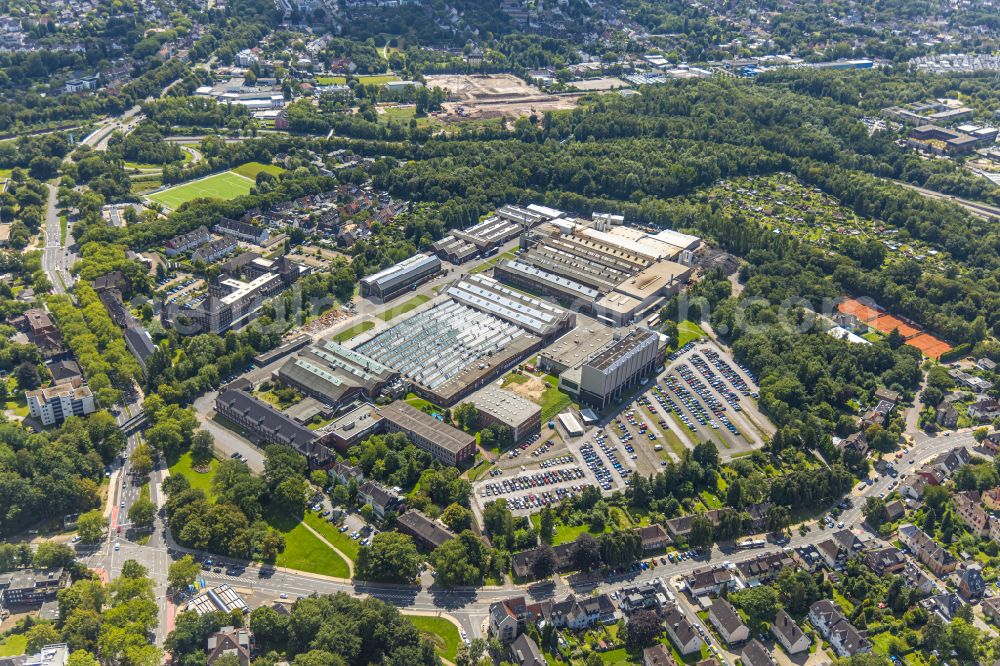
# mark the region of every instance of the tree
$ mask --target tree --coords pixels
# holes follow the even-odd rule
[[[257,640],[269,646],[283,646],[287,637],[288,619],[269,606],[260,606],[251,612],[249,622],[250,628]]]
[[[461,429],[469,431],[473,429],[477,426],[479,418],[479,413],[477,407],[471,403],[462,403],[456,407],[452,412],[452,417],[455,422]]]
[[[140,477],[147,477],[153,469],[152,449],[146,443],[141,443],[135,447],[132,453],[130,466],[133,473]]]
[[[50,622],[39,622],[28,629],[25,635],[26,641],[25,654],[35,654],[41,651],[41,648],[47,645],[60,642],[60,634]]]
[[[540,536],[543,541],[550,543],[552,540],[554,533],[554,522],[555,518],[554,513],[549,506],[545,506],[541,512],[540,517]]]
[[[471,511],[457,503],[453,503],[445,509],[440,518],[452,531],[457,533],[470,528],[472,524],[473,516]]]
[[[101,666],[94,656],[84,650],[77,650],[70,655],[65,666]]]
[[[191,448],[192,462],[197,466],[208,464],[211,460],[214,454],[214,438],[212,434],[205,430],[199,430],[192,436]]]
[[[156,505],[150,500],[142,497],[133,502],[129,509],[128,514],[129,519],[137,529],[147,529],[152,527],[154,522],[157,510]]]
[[[300,517],[304,514],[306,506],[306,485],[304,479],[300,476],[291,476],[281,481],[273,490],[272,505],[281,512],[291,516]]]
[[[656,613],[646,610],[640,610],[630,616],[625,628],[625,642],[631,651],[640,650],[653,644],[662,631],[661,622]]]
[[[891,350],[895,350],[900,348],[905,342],[905,338],[901,334],[897,328],[893,328],[888,335],[886,340]]]
[[[423,559],[418,552],[411,537],[397,532],[381,532],[373,537],[370,545],[359,550],[356,569],[357,577],[363,580],[405,583],[413,582],[419,574]]]
[[[582,533],[574,542],[570,552],[575,567],[581,571],[590,571],[596,569],[601,566],[603,562],[601,554],[600,542],[594,537],[587,533]]]
[[[329,482],[329,476],[327,472],[323,470],[318,469],[312,471],[310,474],[310,480],[312,484],[320,488],[324,488]]]
[[[553,574],[556,570],[557,564],[557,559],[553,548],[546,544],[538,548],[534,554],[530,564],[532,573],[536,579],[542,579],[547,578]]]
[[[168,571],[168,580],[169,584],[174,590],[179,591],[184,589],[195,582],[200,572],[200,564],[189,555],[185,555],[179,559],[169,564]]]
[[[93,544],[99,542],[103,537],[109,523],[101,510],[96,509],[80,515],[77,524],[78,535],[83,543],[88,544]]]
[[[688,536],[688,541],[691,546],[695,548],[705,548],[709,546],[713,543],[713,535],[714,527],[712,522],[705,514],[697,514],[692,519],[690,532]]]
[[[65,544],[50,542],[42,542],[37,548],[34,555],[32,563],[35,568],[43,568],[68,567],[75,561],[75,553],[73,549]]]
[[[16,373],[18,385],[22,390],[35,390],[41,385],[38,368],[35,364],[29,361],[24,361],[18,367]]]
[[[873,529],[877,530],[884,521],[886,505],[884,499],[872,496],[867,498],[862,510],[864,516],[866,521]]]
[[[132,559],[128,559],[122,564],[121,579],[129,579],[142,582],[144,585],[151,582],[146,578],[148,574],[148,569],[137,561]]]
[[[450,587],[458,585],[475,585],[481,580],[482,574],[477,562],[472,561],[467,545],[460,539],[455,538],[446,542],[434,550],[430,558],[437,571],[437,582],[444,587]]]
[[[761,631],[765,624],[773,621],[780,602],[778,591],[770,585],[760,585],[753,588],[746,588],[730,595],[729,600],[738,608],[747,613],[749,624],[753,632],[757,633]]]

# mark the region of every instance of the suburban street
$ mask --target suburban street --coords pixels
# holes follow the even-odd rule
[[[300,596],[344,592],[357,596],[372,596],[393,604],[402,611],[437,612],[450,614],[472,637],[481,636],[490,603],[516,595],[527,594],[535,598],[563,598],[570,593],[608,592],[660,578],[677,594],[677,585],[669,581],[699,568],[780,550],[780,546],[770,543],[751,554],[715,546],[707,558],[684,561],[607,578],[595,586],[574,589],[562,576],[553,577],[554,585],[538,587],[540,591],[513,584],[495,587],[443,589],[437,587],[430,576],[425,575],[422,587],[356,582],[224,558],[213,558],[218,564],[234,563],[244,565],[246,569],[236,576],[202,569],[201,577],[211,586],[227,583],[259,604],[286,594],[291,601]],[[172,558],[187,552],[203,556],[209,555],[180,547],[172,542],[158,518],[154,534],[145,546],[126,541],[125,536],[112,533],[108,543],[95,552],[83,558],[88,566],[101,568],[116,577],[125,559],[135,559],[148,568],[155,583],[161,610],[158,642],[162,642],[168,632],[167,570]],[[956,446],[972,448],[976,445],[970,429],[949,436],[913,433],[915,444],[896,466],[900,474],[896,480],[881,474],[872,485],[851,490],[852,506],[839,515],[846,528],[864,534],[862,510],[866,498],[888,493],[892,482],[914,472],[924,462]],[[805,535],[800,535],[797,526],[791,529],[789,548],[819,543],[829,537],[830,532],[812,520]],[[157,489],[166,474],[166,469],[157,469],[150,480],[153,501],[159,506],[164,502]],[[125,494],[126,506],[135,498]],[[120,544],[120,551],[113,550],[115,540]],[[167,555],[167,547],[176,555]],[[878,539],[868,533],[867,538]]]

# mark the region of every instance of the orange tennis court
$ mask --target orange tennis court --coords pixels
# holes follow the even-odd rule
[[[922,333],[906,341],[906,344],[913,346],[919,350],[925,355],[936,360],[939,359],[942,354],[951,350],[952,346],[932,334]]]
[[[856,299],[851,298],[841,302],[838,306],[838,310],[842,313],[856,316],[861,321],[867,322],[875,318],[881,313],[877,310],[865,305]]]
[[[913,337],[921,333],[921,330],[907,323],[903,320],[891,314],[881,314],[870,324],[877,330],[886,334],[890,333],[893,329],[897,329],[900,334],[906,339]]]

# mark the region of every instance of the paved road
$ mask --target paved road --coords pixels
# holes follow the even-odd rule
[[[994,218],[1000,218],[1000,207],[998,207],[945,194],[935,191],[913,185],[902,181],[892,181],[898,184],[918,192],[923,195],[932,198],[950,201],[964,208],[969,212],[973,214],[987,219]]]
[[[324,594],[343,592],[358,596],[373,596],[394,604],[404,611],[442,611],[454,616],[471,636],[482,636],[482,624],[491,603],[526,591],[524,587],[510,584],[500,587],[446,590],[437,588],[430,577],[424,577],[423,587],[358,583],[299,572],[250,565],[237,576],[203,571],[202,577],[211,585],[227,582],[235,587],[252,588],[255,594],[276,598],[283,593],[292,599],[314,593]],[[121,550],[115,552],[110,543],[84,560],[91,566],[100,566],[117,576],[124,559],[132,558],[147,566],[154,579],[162,613],[166,618],[166,571],[171,560],[165,551],[165,545],[181,551],[163,532],[163,526],[158,523],[153,537],[147,545],[142,546],[119,539]],[[609,592],[622,587],[661,578],[665,580],[686,574],[697,568],[731,559],[745,559],[742,555],[715,546],[707,559],[658,566],[654,569],[615,576],[585,590],[573,589],[561,578],[540,592],[527,591],[528,595],[537,598],[562,597],[571,592]],[[971,429],[951,436],[916,434],[914,447],[897,465],[901,477],[911,473],[925,461],[955,446],[975,447]],[[863,505],[866,498],[888,492],[892,479],[881,475],[873,485],[851,491],[853,506],[840,515],[845,527],[861,531]],[[827,538],[830,533],[813,523],[804,535],[794,533],[788,546],[815,544]],[[772,543],[753,554],[778,551],[779,547]],[[166,633],[164,618],[160,630],[160,642]],[[157,472],[154,476],[154,487],[162,473]]]
[[[73,278],[69,271],[76,258],[68,249],[73,243],[72,235],[68,230],[65,243],[62,240],[62,236],[57,194],[60,180],[56,179],[54,183],[47,183],[48,192],[45,215],[44,240],[45,240],[42,256],[42,267],[52,285],[53,292],[57,294],[65,293],[68,288],[73,285]]]

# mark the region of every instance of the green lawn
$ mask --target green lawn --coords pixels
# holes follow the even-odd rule
[[[209,473],[202,473],[195,470],[192,466],[192,458],[190,452],[186,452],[175,462],[169,466],[169,471],[171,475],[182,474],[187,477],[191,487],[202,489],[207,497],[210,501],[214,499],[214,493],[212,492],[211,483],[219,462],[215,457],[211,460]]]
[[[68,233],[68,219],[66,215],[60,215],[60,241],[61,245],[65,246]]]
[[[329,76],[325,77],[316,77],[316,81],[318,85],[341,85],[345,83],[347,79],[346,76]]]
[[[23,392],[17,395],[16,398],[7,400],[4,405],[4,410],[11,410],[18,416],[23,417],[27,417],[29,413],[29,409],[26,402]]]
[[[226,200],[249,194],[254,184],[253,180],[231,172],[224,172],[201,179],[178,185],[149,196],[150,199],[159,203],[170,209],[176,209],[185,202],[198,198],[212,198]]]
[[[375,327],[375,322],[368,320],[364,320],[341,332],[335,335],[338,342],[343,342],[351,339]]]
[[[625,648],[619,648],[614,650],[610,650],[602,653],[598,653],[603,664],[616,665],[620,664],[625,665],[637,663],[631,660],[631,658]]]
[[[451,622],[445,618],[428,616],[405,615],[420,632],[434,644],[436,653],[443,658],[454,663],[457,655],[460,638],[457,627]]]
[[[690,321],[683,321],[678,323],[678,339],[677,347],[680,348],[689,341],[707,337],[703,329],[695,323]]]
[[[557,388],[558,380],[546,376],[544,379],[549,386],[547,390],[543,393],[541,403],[541,419],[543,423],[549,421],[573,403],[570,396]]]
[[[360,548],[359,541],[351,539],[347,532],[341,533],[338,528],[312,511],[307,511],[304,518],[304,522],[322,535],[328,541],[338,549],[354,561],[357,561],[358,552]]]
[[[420,294],[413,297],[400,305],[391,308],[377,315],[381,320],[388,321],[398,316],[410,311],[431,300],[431,295]]]
[[[284,169],[276,165],[268,164],[264,164],[257,162],[249,162],[232,169],[232,172],[254,180],[258,174],[262,172],[268,173],[276,177],[285,171]]]
[[[276,559],[274,563],[278,566],[341,578],[350,578],[350,570],[347,562],[309,531],[302,522],[290,517],[277,515],[273,512],[269,512],[263,517],[270,525],[281,532],[285,539],[285,548]]]
[[[5,657],[18,656],[25,653],[27,638],[25,634],[10,634],[0,642],[0,657]]]

